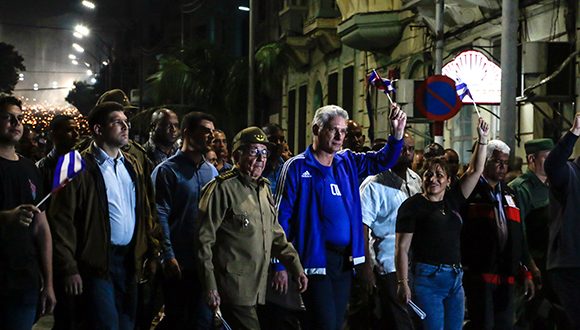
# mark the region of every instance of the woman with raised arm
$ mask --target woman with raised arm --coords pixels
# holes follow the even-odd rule
[[[452,185],[448,165],[444,157],[436,157],[427,161],[423,178],[423,192],[407,199],[399,208],[396,229],[396,264],[398,295],[402,302],[406,304],[413,300],[426,314],[423,324],[424,329],[461,329],[464,317],[464,293],[462,284],[463,270],[461,265],[460,238],[462,219],[459,213],[459,209],[473,191],[484,169],[489,129],[488,124],[480,117],[477,128],[478,138],[468,169],[456,184]],[[412,291],[409,281],[409,260],[410,250],[412,256],[411,269],[413,273]]]

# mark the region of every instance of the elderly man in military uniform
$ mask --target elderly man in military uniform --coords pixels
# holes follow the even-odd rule
[[[544,162],[555,145],[551,139],[543,138],[528,141],[524,144],[528,167],[527,171],[512,181],[509,185],[515,192],[524,226],[528,246],[532,263],[532,274],[537,285],[541,285],[541,275],[546,272],[546,257],[548,246],[548,224],[550,219],[549,210],[549,187],[547,183],[547,177],[544,167]],[[545,329],[548,315],[550,303],[545,298],[548,288],[544,288],[541,292],[537,292],[536,296],[531,302],[526,303],[528,297],[519,297],[516,308],[517,320],[517,325],[524,328],[536,325]]]
[[[283,230],[277,220],[277,213],[267,179],[261,176],[269,154],[268,147],[269,143],[264,132],[256,127],[249,127],[239,132],[233,139],[233,152],[235,168],[219,176],[208,184],[201,198],[199,208],[200,227],[196,240],[199,247],[198,252],[201,278],[207,294],[208,305],[215,309],[221,308],[224,318],[233,329],[260,329],[255,304],[265,304],[268,268],[271,256],[280,260],[297,278],[300,292],[306,291],[308,280],[300,263],[298,255],[292,244],[287,241]]]

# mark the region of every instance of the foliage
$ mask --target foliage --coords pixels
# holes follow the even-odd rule
[[[289,57],[288,57],[285,44],[278,42],[272,42],[260,47],[255,54],[256,64],[256,74],[259,79],[257,80],[258,90],[267,95],[267,96],[274,97],[274,93],[279,92],[282,85],[282,78],[289,65]]]
[[[147,79],[148,87],[151,91],[156,106],[165,105],[177,105],[170,108],[181,112],[195,109],[209,112],[215,116],[220,128],[231,134],[238,131],[245,121],[245,95],[247,88],[247,71],[241,61],[229,56],[219,49],[212,45],[201,43],[185,49],[181,52],[177,49],[158,56],[158,70]]]
[[[16,50],[15,52],[14,46],[0,41],[0,92],[11,94],[19,78],[19,73],[26,70],[25,66],[23,64],[24,59]]]
[[[98,99],[99,95],[95,90],[94,86],[81,81],[74,82],[74,87],[69,93],[65,99],[66,101],[76,107],[82,114],[86,116],[95,105]]]

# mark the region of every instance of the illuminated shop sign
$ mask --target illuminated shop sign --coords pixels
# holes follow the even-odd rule
[[[458,80],[466,83],[476,103],[495,103],[499,104],[501,100],[501,68],[489,59],[487,56],[480,52],[471,50],[458,54],[454,59],[442,67],[442,74],[454,79],[457,83]],[[471,103],[472,99],[467,95],[463,100],[464,103]]]

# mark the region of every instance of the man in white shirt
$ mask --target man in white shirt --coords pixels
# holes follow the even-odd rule
[[[397,289],[395,267],[395,232],[398,207],[409,197],[421,192],[421,177],[410,168],[414,157],[414,140],[410,134],[406,132],[404,136],[404,143],[400,158],[397,163],[392,169],[365,179],[360,188],[363,222],[367,242],[365,246],[367,258],[361,270],[360,275],[363,281],[366,282],[367,292],[371,292],[376,288],[380,297],[381,311],[381,324],[390,329],[413,329],[412,323],[406,308],[398,302],[396,295]]]

